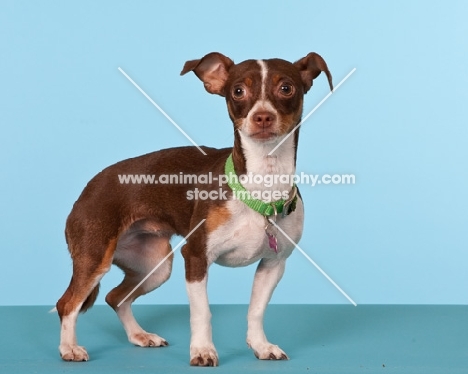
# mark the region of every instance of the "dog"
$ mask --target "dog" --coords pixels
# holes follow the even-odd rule
[[[124,271],[124,280],[107,294],[106,301],[116,312],[132,344],[144,347],[157,347],[169,345],[163,337],[144,331],[132,315],[131,305],[134,300],[162,285],[170,277],[173,257],[170,240],[174,234],[188,237],[181,251],[185,262],[186,285],[190,307],[191,340],[190,345],[190,366],[218,366],[218,355],[212,341],[211,316],[207,293],[208,267],[214,263],[232,267],[245,266],[258,262],[248,313],[247,343],[258,359],[283,360],[289,358],[282,349],[268,341],[263,330],[263,315],[274,290],[282,277],[287,259],[302,236],[304,212],[303,203],[296,186],[289,180],[277,178],[267,187],[256,178],[244,178],[242,184],[240,176],[290,176],[295,174],[299,129],[291,133],[300,122],[303,109],[303,97],[320,73],[324,72],[333,91],[331,74],[323,57],[313,52],[293,63],[281,59],[247,60],[237,64],[221,53],[212,52],[199,59],[186,62],[181,73],[194,72],[208,92],[225,98],[229,115],[234,127],[234,144],[232,148],[217,149],[206,147],[182,147],[163,150],[119,162],[103,170],[89,182],[74,205],[66,223],[65,236],[73,262],[73,273],[69,286],[56,305],[61,322],[60,355],[65,361],[87,361],[89,357],[85,348],[77,345],[76,326],[78,314],[90,308],[96,300],[101,279],[114,263]],[[167,175],[178,174],[201,176],[210,174],[217,177],[205,184],[195,180],[185,184],[124,184],[119,182],[118,175],[135,174]],[[211,192],[218,191],[223,199],[194,199],[194,190]],[[232,180],[218,188],[217,178],[225,180],[228,175]]]

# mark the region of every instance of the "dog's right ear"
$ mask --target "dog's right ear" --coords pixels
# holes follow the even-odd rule
[[[224,96],[224,87],[229,74],[228,72],[230,68],[234,63],[231,59],[220,53],[213,52],[206,55],[201,59],[188,61],[186,62],[182,71],[181,72],[181,76],[192,70],[196,75],[204,84],[205,89],[210,93]]]

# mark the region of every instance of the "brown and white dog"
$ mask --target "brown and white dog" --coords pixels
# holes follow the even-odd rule
[[[208,267],[213,263],[231,267],[244,266],[260,261],[255,275],[248,316],[247,343],[259,359],[281,360],[289,358],[280,348],[267,340],[263,328],[263,316],[269,300],[285,269],[285,262],[295,246],[283,234],[277,232],[277,249],[273,250],[265,231],[265,216],[252,209],[242,201],[233,197],[232,189],[226,185],[221,186],[227,198],[215,200],[187,199],[187,192],[197,189],[210,191],[219,189],[218,184],[121,184],[117,175],[132,174],[170,175],[182,173],[199,175],[211,173],[217,176],[225,175],[225,163],[231,153],[236,175],[295,175],[298,133],[287,136],[301,120],[304,94],[310,89],[315,78],[324,71],[332,90],[331,75],[324,60],[314,52],[294,63],[279,59],[245,61],[238,64],[220,53],[210,53],[201,59],[186,62],[181,74],[192,71],[202,80],[207,91],[225,97],[229,114],[234,126],[234,148],[217,149],[202,147],[207,155],[203,155],[196,147],[182,147],[163,150],[120,162],[105,169],[90,181],[75,204],[67,220],[65,234],[73,262],[73,273],[69,287],[56,305],[61,321],[61,336],[59,349],[62,359],[69,361],[85,361],[89,359],[86,349],[76,344],[76,323],[78,314],[90,308],[96,300],[101,279],[114,263],[126,273],[123,282],[106,295],[106,302],[116,311],[130,342],[141,347],[168,345],[164,338],[143,330],[132,315],[131,305],[134,300],[158,287],[170,277],[172,262],[170,239],[173,234],[185,236],[203,220],[202,225],[189,237],[182,250],[186,272],[186,284],[190,305],[191,340],[190,349],[190,364],[197,366],[218,366],[218,356],[212,341],[211,318],[207,294]],[[301,238],[303,227],[303,204],[299,196],[295,202],[295,210],[277,217],[276,224],[296,243]],[[250,181],[243,185],[247,191],[280,191],[283,197],[291,192],[292,185],[278,177],[270,187]],[[128,294],[168,255],[167,260],[127,298]],[[287,138],[273,154],[268,153],[286,137]]]

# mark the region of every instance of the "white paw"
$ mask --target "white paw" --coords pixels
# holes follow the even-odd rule
[[[190,366],[218,366],[218,356],[214,346],[210,345],[205,347],[190,347]]]
[[[137,333],[130,336],[129,337],[129,341],[135,345],[143,347],[154,347],[167,346],[168,342],[163,338],[155,334],[148,333],[144,332],[140,333]]]
[[[85,348],[77,345],[70,345],[66,344],[68,345],[60,345],[59,347],[59,351],[62,359],[66,361],[88,361],[89,357]]]
[[[288,360],[289,358],[284,351],[277,346],[269,343],[265,343],[254,346],[253,345],[249,346],[253,349],[255,355],[258,359],[265,360]]]

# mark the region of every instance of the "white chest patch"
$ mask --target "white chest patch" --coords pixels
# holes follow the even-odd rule
[[[266,91],[268,72],[268,64],[262,60],[256,61],[260,67],[262,80],[261,93],[259,98],[249,111],[239,131],[242,149],[246,162],[246,175],[253,178],[241,182],[244,188],[251,193],[258,193],[254,198],[268,202],[287,198],[292,189],[292,183],[289,177],[295,174],[295,142],[293,136],[289,136],[271,156],[270,153],[287,134],[279,135],[267,141],[259,141],[251,137],[251,128],[256,126],[252,118],[258,111],[266,111],[272,114],[274,118],[279,117],[277,111],[267,98]],[[233,267],[249,265],[263,258],[285,258],[289,256],[294,248],[294,244],[279,230],[277,234],[278,251],[271,250],[265,229],[267,223],[264,217],[239,200],[230,200],[225,204],[230,213],[230,219],[217,228],[208,235],[207,246],[208,264],[215,262],[221,265]],[[302,201],[298,198],[296,210],[284,218],[278,215],[276,223],[295,244],[299,241],[302,234],[304,213]],[[255,177],[259,177],[258,183]]]
[[[271,157],[267,156],[270,151],[274,148],[280,139],[270,143],[264,144],[258,144],[240,131],[240,136],[244,153],[246,160],[247,173],[265,178],[267,175],[272,176],[291,176],[295,174],[294,161],[294,140],[291,135],[275,152]],[[262,190],[278,191],[281,193],[290,193],[292,186],[291,178],[285,181],[280,178],[274,178],[271,184],[265,185],[266,180],[263,178],[263,183],[252,183],[250,180],[242,184],[248,191]],[[276,199],[265,199],[265,201],[271,201]]]
[[[207,255],[209,264],[215,262],[221,265],[232,267],[245,266],[253,263],[263,258],[287,258],[295,247],[280,231],[277,236],[278,244],[278,253],[276,253],[269,247],[268,238],[265,232],[266,223],[265,218],[245,205],[244,203],[238,200],[232,200],[226,203],[232,217],[225,223],[209,234],[207,244]],[[302,201],[298,198],[296,210],[289,215],[283,218],[279,214],[277,223],[296,244],[300,239],[302,234],[304,213]]]

